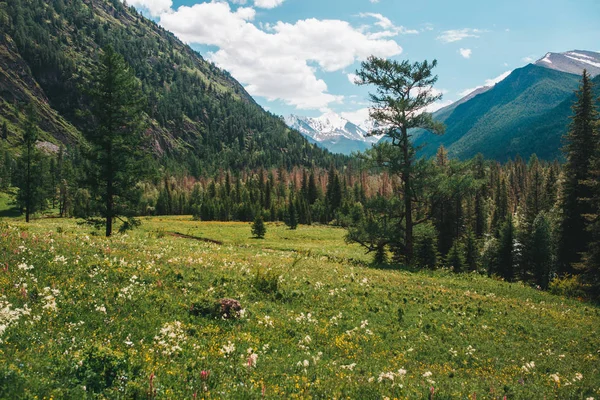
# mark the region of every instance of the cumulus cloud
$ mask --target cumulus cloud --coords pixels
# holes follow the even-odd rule
[[[468,59],[469,59],[472,53],[472,50],[470,49],[466,49],[460,48],[459,51],[460,55],[465,58]]]
[[[156,17],[170,10],[172,6],[172,0],[128,0],[127,3],[132,6],[141,9],[148,11],[151,16]]]
[[[207,55],[209,59],[228,71],[243,84],[251,95],[265,97],[268,101],[280,100],[299,109],[321,109],[342,101],[343,97],[329,93],[326,82],[316,76],[319,71],[332,72],[341,70],[369,56],[388,57],[399,55],[403,50],[395,41],[374,36],[352,26],[348,22],[339,20],[320,20],[312,18],[291,23],[280,22],[261,28],[252,22],[256,14],[254,8],[240,7],[233,11],[227,2],[211,2],[180,7],[160,16],[160,24],[177,35],[184,42],[215,46],[219,49]]]
[[[459,91],[459,95],[464,97],[465,96],[469,94],[478,89],[485,87],[492,87],[503,80],[507,77],[512,73],[512,70],[509,70],[494,78],[489,79],[485,80],[484,84],[476,87],[464,90],[460,92]]]
[[[261,8],[271,9],[277,7],[282,4],[285,0],[255,0],[254,3],[256,7]]]
[[[437,39],[445,43],[450,43],[463,40],[470,37],[474,38],[478,38],[480,34],[486,32],[485,30],[476,29],[468,28],[463,28],[465,29],[451,30],[443,31],[440,36],[437,37]]]
[[[347,73],[347,77],[350,83],[355,84],[355,83],[358,78],[358,76],[357,75],[353,73],[349,73],[348,75]]]

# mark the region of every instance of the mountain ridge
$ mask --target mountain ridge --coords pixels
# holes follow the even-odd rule
[[[42,138],[56,144],[73,145],[81,142],[86,123],[79,112],[87,107],[88,102],[83,88],[87,86],[96,67],[101,49],[110,45],[125,58],[139,80],[146,100],[145,117],[153,148],[158,158],[175,170],[185,169],[195,175],[202,171],[229,168],[235,169],[303,165],[340,165],[346,162],[345,158],[332,155],[310,143],[297,132],[288,128],[278,117],[263,110],[231,75],[210,63],[170,33],[119,0],[77,0],[69,1],[15,0],[0,8],[0,29],[0,50],[2,62],[0,66],[0,124],[6,122],[9,129],[9,146],[15,146],[19,143],[24,119],[24,105],[33,101],[41,120]],[[19,66],[17,75],[9,63]]]

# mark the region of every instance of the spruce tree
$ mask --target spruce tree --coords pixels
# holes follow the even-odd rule
[[[2,126],[2,138],[3,140],[7,140],[8,138],[8,128],[7,123],[5,120]]]
[[[17,196],[17,202],[25,211],[26,222],[30,222],[30,217],[43,202],[42,186],[40,181],[39,166],[39,155],[36,146],[39,134],[37,125],[38,121],[36,111],[33,105],[29,104],[26,108],[26,117],[23,135],[22,151],[19,160],[20,167],[17,174],[17,186],[19,190]]]
[[[459,273],[464,271],[465,261],[463,254],[463,250],[459,243],[455,242],[451,248],[446,258],[446,266],[452,268],[455,273]]]
[[[591,214],[592,210],[588,200],[592,197],[591,189],[586,183],[590,178],[591,164],[596,144],[594,134],[597,117],[596,103],[593,94],[593,86],[588,73],[584,70],[576,101],[572,107],[573,115],[569,130],[564,139],[566,143],[564,150],[567,161],[564,168],[564,182],[561,189],[561,203],[562,217],[559,230],[559,242],[557,256],[558,272],[563,274],[576,272],[576,267],[581,261],[581,254],[586,251],[591,240],[590,233],[587,229],[585,215]]]
[[[476,235],[473,231],[469,230],[466,235],[464,241],[465,264],[469,271],[476,271],[478,267],[479,257],[479,248]]]
[[[263,218],[262,213],[257,213],[257,214],[252,225],[252,226],[251,230],[252,234],[255,238],[262,239],[265,237],[266,231],[266,227]]]
[[[91,124],[85,132],[90,148],[87,155],[92,167],[88,172],[91,182],[90,187],[99,201],[98,213],[105,219],[105,233],[107,237],[112,235],[113,221],[119,218],[123,223],[121,230],[135,226],[139,223],[133,217],[134,205],[139,196],[135,186],[144,172],[143,159],[143,119],[141,93],[139,85],[131,69],[120,55],[110,46],[103,51],[99,68],[95,74],[92,91]]]
[[[497,273],[507,281],[511,282],[514,280],[515,272],[515,265],[516,257],[514,248],[515,236],[515,230],[512,217],[508,217],[501,226],[499,234],[497,254]]]
[[[291,191],[288,206],[287,218],[286,222],[288,226],[291,230],[293,230],[297,229],[298,223],[298,214],[296,208],[296,204],[295,204],[293,191]]]
[[[550,222],[544,213],[540,213],[535,219],[532,225],[532,229],[527,245],[528,249],[527,252],[528,256],[526,262],[531,265],[528,269],[532,271],[534,275],[535,283],[543,289],[546,290],[549,284],[552,259],[552,243]]]
[[[588,187],[590,191],[591,197],[589,198],[590,214],[586,215],[590,240],[587,250],[584,257],[584,277],[586,282],[590,288],[590,294],[593,299],[599,301],[600,299],[600,118],[595,123],[595,137],[596,141],[590,177],[585,183]]]

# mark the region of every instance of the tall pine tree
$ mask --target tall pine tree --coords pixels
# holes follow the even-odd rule
[[[136,184],[142,175],[143,145],[143,122],[142,104],[140,87],[132,71],[121,56],[110,45],[103,52],[92,90],[91,125],[85,132],[90,146],[87,155],[92,166],[89,172],[91,187],[99,202],[98,212],[105,220],[105,236],[111,236],[115,217],[123,221],[122,229],[135,225],[137,221],[132,218],[133,206],[139,196],[136,189]],[[125,221],[122,217],[129,217]]]
[[[560,223],[558,252],[557,253],[558,272],[563,274],[576,272],[576,267],[581,261],[582,253],[586,251],[591,240],[590,233],[586,226],[585,214],[591,214],[591,206],[586,199],[592,198],[591,189],[585,182],[590,179],[591,163],[595,147],[594,129],[597,118],[597,113],[592,84],[589,74],[584,70],[576,101],[572,107],[573,111],[572,121],[569,130],[564,139],[566,143],[564,149],[567,160],[564,169],[564,181],[561,192],[561,203],[562,219]]]

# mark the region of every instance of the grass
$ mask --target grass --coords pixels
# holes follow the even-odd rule
[[[152,398],[161,399],[202,398],[428,398],[443,399],[466,398],[529,399],[546,398],[583,399],[600,397],[600,310],[595,306],[541,292],[519,284],[509,284],[473,274],[455,275],[447,271],[411,273],[407,271],[371,269],[360,248],[343,243],[344,230],[317,226],[290,231],[281,225],[267,224],[266,240],[251,239],[249,223],[196,223],[188,217],[148,218],[139,230],[107,239],[73,220],[39,219],[28,225],[16,218],[1,223],[0,234],[0,398]],[[237,299],[244,310],[240,319],[223,319],[210,307],[223,298]],[[170,232],[215,241],[221,244],[174,236]]]

